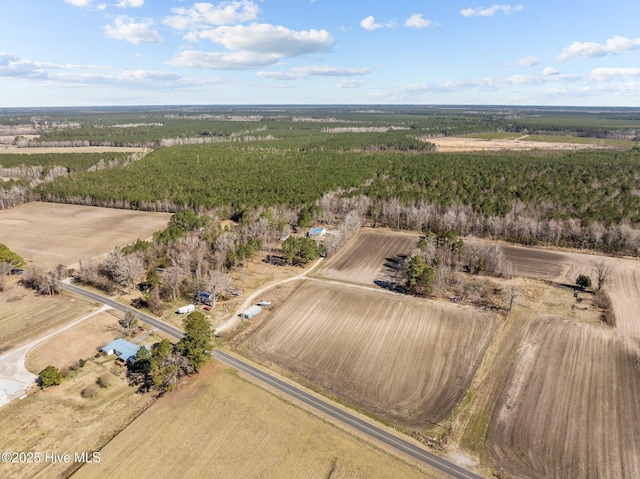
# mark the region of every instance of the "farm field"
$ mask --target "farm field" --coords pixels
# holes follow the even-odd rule
[[[246,341],[245,347],[264,362],[272,363],[366,411],[407,427],[418,428],[416,417],[453,424],[453,438],[447,452],[464,451],[477,455],[487,466],[523,478],[554,477],[610,477],[633,478],[638,476],[640,399],[637,395],[640,371],[640,262],[634,259],[502,244],[502,251],[513,264],[517,276],[511,280],[495,278],[496,287],[516,286],[520,292],[512,311],[501,321],[482,319],[480,310],[400,296],[365,286],[339,284],[325,278],[371,285],[383,270],[385,259],[411,251],[417,236],[387,231],[363,229],[334,257],[326,262],[313,280],[304,283],[280,309]],[[581,293],[582,302],[576,303],[571,286],[580,273],[595,277],[595,269],[601,261],[612,269],[612,280],[606,288],[616,317],[615,328],[602,324],[589,292]],[[451,369],[445,372],[432,358],[439,358]],[[428,376],[429,389],[420,381],[420,375]],[[471,364],[460,374],[461,362]],[[421,400],[410,405],[414,394]],[[442,345],[448,340],[450,352]]]
[[[0,227],[2,231],[2,242],[25,259],[46,268],[51,268],[64,263],[68,268],[76,264],[84,255],[95,256],[106,253],[117,246],[123,246],[138,239],[147,239],[155,232],[165,228],[171,216],[169,213],[153,213],[137,211],[51,203],[35,202],[0,211]]]
[[[329,278],[372,285],[376,280],[389,281],[390,269],[384,265],[392,264],[398,255],[408,255],[416,245],[419,237],[414,233],[403,233],[384,230],[379,230],[364,228],[359,231],[352,240],[347,243],[337,254],[324,263],[316,275]]]
[[[535,279],[551,280],[561,284],[575,285],[575,280],[579,274],[585,274],[595,279],[597,265],[602,262],[611,269],[611,282],[606,288],[608,294],[611,299],[613,309],[616,319],[616,330],[620,333],[630,337],[640,338],[640,286],[640,260],[629,258],[617,258],[594,254],[579,253],[571,251],[561,251],[547,250],[509,245],[500,245],[507,259],[513,263],[516,274]]]
[[[0,154],[36,154],[59,153],[95,153],[118,152],[139,152],[144,153],[148,152],[148,148],[136,147],[116,147],[98,146],[76,147],[24,147],[20,148],[8,145],[0,144]]]
[[[55,452],[60,455],[70,453],[72,460],[71,464],[46,462],[42,460],[39,464],[0,464],[0,473],[4,479],[66,478],[78,465],[73,463],[74,452],[97,451],[155,400],[149,395],[136,394],[136,388],[128,386],[125,377],[112,374],[108,388],[101,388],[93,398],[82,398],[81,391],[86,387],[95,384],[99,376],[109,370],[101,365],[104,361],[108,367],[114,360],[105,358],[97,362],[93,360],[87,362],[84,367],[77,370],[77,374],[64,380],[61,385],[28,395],[24,400],[16,400],[0,409],[0,450],[7,451]]]
[[[462,399],[489,342],[496,320],[492,315],[473,310],[372,290],[319,281],[308,281],[300,287],[272,318],[247,341],[248,349],[263,360],[275,363],[311,383],[375,415],[405,426],[420,429],[445,420],[457,402]]]
[[[73,477],[81,479],[112,477],[165,478],[186,477],[289,478],[420,478],[437,477],[400,460],[339,429],[319,418],[242,378],[236,371],[214,361],[185,387],[160,399],[101,450],[101,463],[83,465]]]
[[[509,379],[493,414],[488,434],[492,463],[516,477],[597,478],[640,478],[640,343],[623,337],[604,327],[588,327],[553,317],[539,317],[525,325],[525,337],[512,364]]]
[[[0,352],[5,352],[51,332],[74,319],[79,318],[93,311],[97,306],[81,299],[72,298],[65,294],[58,296],[38,296],[32,291],[26,290],[22,286],[12,285],[8,290],[0,293]]]
[[[79,360],[92,358],[102,346],[123,335],[115,329],[118,322],[118,316],[123,316],[113,311],[107,311],[94,316],[73,327],[54,336],[32,348],[26,355],[26,366],[28,370],[37,375],[43,369],[50,364],[54,364],[61,370],[77,364]]]
[[[545,142],[538,139],[532,139],[527,135],[520,135],[516,138],[494,139],[466,138],[456,137],[428,138],[428,141],[436,145],[437,151],[442,152],[462,152],[485,151],[520,151],[537,149],[558,151],[592,149],[603,149],[610,148],[597,144],[580,142],[577,138],[575,143],[556,140],[557,141],[548,141],[553,138],[547,137]]]

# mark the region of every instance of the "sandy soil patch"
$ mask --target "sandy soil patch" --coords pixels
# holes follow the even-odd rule
[[[310,382],[372,413],[408,427],[425,428],[446,418],[456,403],[464,396],[491,336],[495,322],[494,316],[474,310],[371,290],[318,281],[310,281],[300,287],[275,315],[247,341],[251,351],[262,359],[279,365]]]
[[[165,228],[171,216],[169,213],[152,213],[138,211],[38,202],[24,204],[11,209],[0,210],[0,224],[2,224],[2,242],[29,262],[35,263],[51,269],[60,263],[70,267],[76,264],[83,255],[95,256],[103,254],[118,246],[123,246],[139,239],[148,239],[157,231]]]
[[[591,144],[571,143],[528,141],[524,139],[494,139],[490,140],[484,139],[463,138],[451,137],[444,137],[442,138],[428,138],[427,141],[436,144],[437,151],[444,152],[488,151],[501,151],[505,150],[514,151],[520,151],[537,149],[544,150],[555,150],[560,151],[590,149],[602,149],[606,147]]]
[[[74,476],[78,478],[130,477],[159,479],[180,477],[287,478],[416,478],[435,477],[423,470],[413,467],[341,430],[243,379],[233,370],[215,362],[205,368],[193,381],[176,392],[160,399],[101,451],[101,463],[84,465]],[[142,440],[151,433],[154,440]]]

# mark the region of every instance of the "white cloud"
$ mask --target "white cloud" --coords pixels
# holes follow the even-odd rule
[[[557,60],[562,61],[577,57],[588,58],[603,56],[609,54],[616,54],[636,49],[640,47],[640,38],[631,39],[623,36],[616,36],[607,40],[605,44],[601,44],[594,42],[574,42],[569,46],[564,48],[561,54],[557,56]]]
[[[124,15],[118,15],[114,20],[113,24],[103,27],[105,31],[105,37],[120,40],[124,40],[134,44],[147,43],[161,43],[165,40],[152,27],[153,22],[150,20],[144,20],[140,22],[136,22],[135,20]]]
[[[131,7],[135,8],[139,8],[143,6],[144,4],[144,0],[120,0],[116,5],[116,7],[125,8]]]
[[[491,17],[500,12],[507,15],[524,10],[524,6],[519,4],[514,6],[501,4],[495,4],[488,8],[480,7],[463,9],[460,12],[463,16],[468,17],[480,16],[483,17]]]
[[[97,10],[102,11],[106,10],[107,6],[106,4],[99,4],[96,8]]]
[[[360,26],[364,29],[370,31],[377,29],[383,28],[383,25],[375,22],[375,18],[373,16],[369,16],[365,18],[360,22]]]
[[[365,84],[365,82],[360,80],[344,79],[346,80],[342,80],[336,84],[337,89],[338,88],[358,88],[363,85]]]
[[[64,0],[65,3],[78,7],[87,7],[91,4],[90,3],[91,0]]]
[[[545,76],[550,76],[559,75],[560,73],[560,71],[550,66],[548,66],[543,70],[542,74]]]
[[[422,14],[413,14],[406,20],[404,26],[408,27],[420,29],[431,27],[433,22],[427,19],[424,19]]]
[[[203,2],[195,3],[191,8],[173,8],[172,12],[176,15],[165,18],[163,23],[175,29],[181,30],[200,29],[215,25],[228,25],[256,20],[259,12],[259,7],[252,1],[246,0],[224,1],[217,5]]]
[[[291,70],[305,74],[308,76],[351,76],[363,75],[371,72],[371,68],[366,67],[354,68],[337,67],[324,65],[325,66],[318,66],[296,67]]]
[[[367,67],[353,68],[340,67],[324,65],[317,66],[294,67],[288,72],[276,72],[262,71],[257,73],[258,76],[265,78],[276,80],[302,80],[312,76],[348,77],[353,76],[364,75],[369,73],[373,70]]]
[[[588,79],[599,82],[611,80],[612,78],[619,77],[636,76],[640,76],[640,68],[632,67],[615,67],[611,68],[597,68],[591,71]]]
[[[33,79],[44,79],[48,77],[48,74],[44,68],[40,65],[31,61],[17,57],[9,53],[2,52],[4,53],[0,53],[0,77],[28,78]]]
[[[197,68],[204,68],[220,70],[243,70],[257,68],[277,63],[281,57],[274,54],[258,54],[244,51],[238,52],[208,52],[192,50],[187,50],[181,52],[169,61],[168,64],[174,66],[183,66]]]
[[[539,57],[533,55],[529,56],[523,57],[516,62],[518,66],[523,66],[527,67],[536,65],[541,62],[540,61]]]
[[[224,26],[196,33],[193,37],[210,40],[232,50],[271,55],[275,55],[281,58],[298,56],[310,53],[328,50],[333,45],[333,40],[330,34],[325,30],[294,31],[282,26],[276,26],[268,24],[254,24],[246,25]]]

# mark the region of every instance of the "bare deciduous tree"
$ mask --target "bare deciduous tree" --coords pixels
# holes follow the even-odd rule
[[[220,295],[231,288],[231,279],[229,274],[221,271],[214,270],[212,271],[208,271],[201,280],[201,284],[204,290],[210,293],[213,297],[214,305]]]
[[[126,254],[119,248],[117,248],[108,255],[103,264],[103,268],[111,275],[113,279],[120,287],[125,288],[130,292],[136,278],[140,275],[144,273],[145,267],[144,261],[141,255],[137,253]]]
[[[603,261],[600,261],[596,267],[596,282],[595,289],[596,293],[597,293],[612,281],[612,268]]]

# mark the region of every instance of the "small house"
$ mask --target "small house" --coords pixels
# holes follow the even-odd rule
[[[325,235],[326,234],[326,230],[324,228],[320,227],[312,227],[307,234],[307,236],[313,238],[317,238]]]
[[[245,319],[250,319],[259,314],[262,310],[261,306],[257,305],[254,305],[239,314],[241,315],[240,316]]]
[[[121,362],[135,362],[135,357],[138,351],[142,347],[120,338],[113,341],[102,348],[101,347],[101,352],[107,356],[116,355]]]

